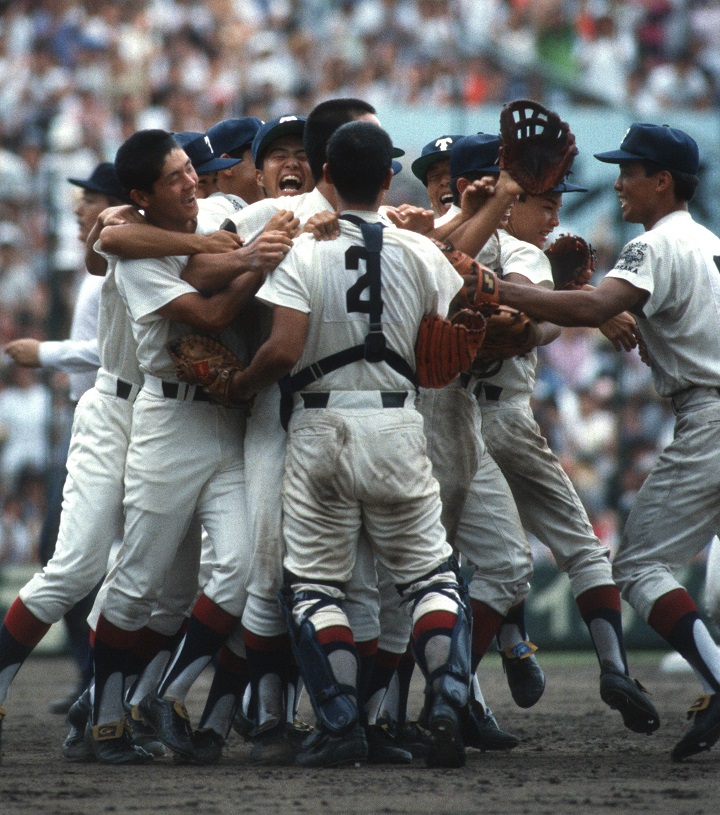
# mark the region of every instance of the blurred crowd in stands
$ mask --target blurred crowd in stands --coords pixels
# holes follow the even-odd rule
[[[75,189],[66,177],[86,177],[99,161],[113,159],[117,146],[135,130],[148,127],[201,131],[230,116],[307,113],[318,100],[335,96],[359,96],[378,106],[478,108],[529,95],[553,107],[565,103],[624,107],[637,120],[660,121],[663,110],[714,108],[720,96],[720,2],[673,0],[211,0],[0,0],[0,346],[17,337],[63,338],[67,333],[83,259],[72,212]],[[647,369],[635,354],[618,356],[596,331],[574,328],[544,350],[535,404],[539,421],[583,498],[602,538],[613,543],[635,493],[673,426],[670,408],[654,396]],[[0,562],[33,562],[37,557],[37,535],[44,511],[48,473],[61,466],[59,441],[71,414],[63,375],[20,369],[4,357],[0,361]],[[619,247],[609,242],[610,253],[598,270],[604,272]]]

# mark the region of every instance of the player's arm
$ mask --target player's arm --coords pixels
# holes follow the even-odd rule
[[[199,293],[191,292],[181,295],[158,309],[157,314],[166,319],[183,323],[195,329],[215,334],[220,333],[239,315],[263,282],[263,276],[255,273],[247,273],[233,279],[224,290],[206,297]]]
[[[70,373],[82,373],[89,372],[98,368],[100,364],[97,339],[79,340],[45,341],[41,342],[34,338],[22,338],[13,341],[6,345],[4,350],[18,366],[33,368],[45,367]]]
[[[207,234],[187,233],[170,231],[147,223],[124,223],[108,225],[102,228],[99,237],[101,249],[103,253],[127,259],[139,259],[186,255],[222,253],[232,251],[243,245],[243,239],[238,235],[225,230],[220,230]]]
[[[475,211],[465,216],[462,224],[449,235],[448,239],[456,247],[472,257],[477,255],[493,234],[505,217],[507,213],[523,190],[506,172],[502,171],[493,189],[482,183],[483,179],[471,183],[462,193],[461,202],[462,213]]]
[[[233,372],[228,393],[233,402],[247,402],[260,390],[273,384],[290,372],[300,358],[304,348],[309,320],[308,314],[295,309],[276,305],[273,312],[273,323],[270,337],[259,349],[249,366],[242,372]]]
[[[190,258],[181,276],[187,282],[199,291],[207,293],[223,289],[235,278],[247,272],[258,274],[263,278],[281,262],[289,251],[293,243],[291,237],[283,230],[264,231],[247,246],[241,246],[229,252],[212,254],[196,254]]]
[[[631,312],[640,308],[648,296],[648,292],[638,288],[621,278],[605,277],[597,288],[592,290],[560,291],[549,290],[536,286],[526,286],[501,280],[497,282],[497,291],[499,302],[522,311],[534,318],[546,320],[561,326],[583,326],[598,327],[617,315],[625,311]]]
[[[559,337],[563,329],[558,325],[542,319],[535,318],[535,343],[537,346],[546,345],[553,341]],[[505,276],[503,280],[508,282],[526,286],[537,286],[530,279],[519,273],[512,272]]]

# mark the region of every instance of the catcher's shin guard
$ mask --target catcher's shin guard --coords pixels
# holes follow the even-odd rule
[[[358,722],[357,690],[352,685],[338,684],[329,660],[317,637],[317,633],[310,617],[321,608],[338,604],[333,598],[318,592],[294,592],[287,583],[278,595],[290,632],[293,651],[303,677],[313,709],[320,724],[330,733],[340,735],[350,731]],[[294,619],[293,609],[296,602],[316,600],[298,622]]]
[[[452,559],[426,577],[410,596],[414,609],[422,598],[433,593],[441,594],[453,600],[456,605],[456,621],[451,633],[448,657],[444,663],[433,671],[429,671],[424,653],[413,639],[412,648],[413,656],[423,672],[426,682],[426,693],[434,695],[439,694],[456,709],[464,708],[468,705],[470,684],[472,676],[471,661],[471,634],[472,630],[471,611],[467,593],[467,585],[460,575],[456,562]],[[437,581],[437,576],[445,572],[454,572],[458,582],[449,579]]]

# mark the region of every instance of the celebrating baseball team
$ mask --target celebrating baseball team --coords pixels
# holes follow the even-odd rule
[[[523,617],[534,568],[528,532],[548,547],[564,573],[597,655],[599,696],[634,734],[653,734],[662,724],[648,692],[630,671],[623,637],[621,597],[692,666],[701,688],[670,756],[680,762],[712,747],[720,738],[720,651],[677,575],[720,531],[720,239],[693,220],[688,208],[698,183],[699,147],[686,132],[663,125],[635,122],[598,161],[617,166],[615,185],[624,221],[643,226],[596,288],[591,283],[595,254],[582,236],[555,236],[564,195],[588,192],[568,179],[578,149],[568,123],[531,99],[505,104],[496,133],[434,134],[410,168],[427,190],[429,208],[383,204],[402,157],[369,102],[331,97],[305,115],[226,119],[203,133],[140,129],[86,179],[67,179],[83,191],[76,211],[94,297],[84,298],[97,332],[58,365],[73,373],[98,370],[75,406],[56,549],[46,566],[21,589],[0,627],[0,729],[3,751],[13,750],[11,686],[21,667],[52,625],[88,596],[93,671],[67,716],[70,730],[61,748],[66,761],[137,765],[168,757],[181,764],[216,764],[232,730],[251,744],[249,762],[324,767],[369,763],[462,768],[468,750],[512,750],[520,740],[499,725],[483,696],[476,671],[487,650],[498,648],[514,702],[529,709],[542,697],[546,680]],[[571,483],[532,415],[538,347],[556,340],[564,326],[597,327],[621,353],[638,348],[659,395],[672,400],[676,431],[637,496],[612,563]],[[185,705],[189,692],[206,669],[213,672],[202,715],[193,723]],[[410,721],[408,701],[415,668],[425,681],[421,713]],[[313,707],[310,724],[297,716],[303,692]]]

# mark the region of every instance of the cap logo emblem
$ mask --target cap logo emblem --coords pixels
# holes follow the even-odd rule
[[[453,139],[448,137],[443,137],[445,138],[440,138],[436,140],[435,145],[437,147],[442,151],[447,151],[452,143],[453,143]]]
[[[285,116],[280,118],[278,123],[280,124],[293,121],[297,121],[298,120],[297,116]]]

